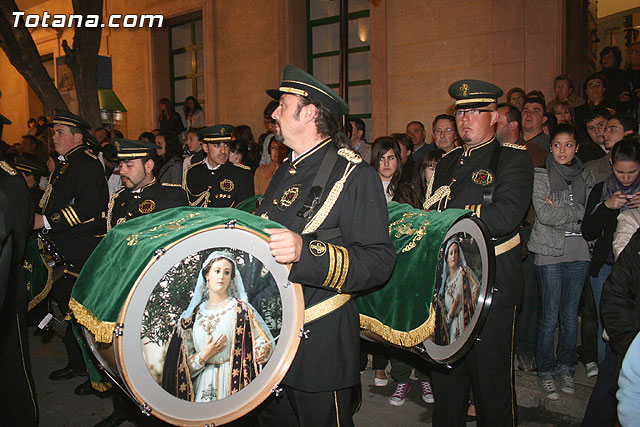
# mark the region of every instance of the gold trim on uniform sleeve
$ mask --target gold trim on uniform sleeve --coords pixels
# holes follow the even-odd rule
[[[335,268],[335,248],[333,245],[329,244],[327,246],[327,250],[329,257],[329,265],[327,271],[327,275],[325,280],[321,286],[324,287],[328,286],[332,279]]]
[[[340,246],[336,246],[337,249],[343,253],[343,258],[342,271],[339,279],[335,287],[340,291],[346,280],[348,274],[349,264],[349,254],[346,248]]]
[[[74,225],[72,220],[67,213],[65,208],[64,208],[60,211],[64,217],[71,227],[72,226]],[[52,217],[53,219],[53,214]]]
[[[72,206],[69,206],[68,208],[69,212],[74,220],[75,220],[76,224],[77,225],[81,223],[81,221],[75,210]]]
[[[343,252],[341,251],[339,246],[332,245],[336,254],[335,273],[328,287],[336,288],[340,277],[342,273],[343,263]]]
[[[482,206],[483,205],[479,204],[476,207],[476,214],[479,219],[481,215],[481,210]]]

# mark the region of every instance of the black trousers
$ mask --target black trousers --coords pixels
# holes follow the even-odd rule
[[[70,323],[67,323],[63,340],[68,359],[68,365],[77,370],[84,370],[85,368],[84,361],[81,350],[78,344],[77,339],[74,334]],[[61,278],[54,282],[52,288],[54,300],[55,300],[63,314],[66,315],[69,310],[69,302],[71,295],[74,281],[65,278]]]
[[[347,427],[353,427],[353,395],[354,387],[333,391],[311,393],[298,390],[287,386],[283,386],[283,392],[277,397],[271,396],[259,407],[259,426],[264,427],[313,427],[317,426],[330,427],[334,426]]]
[[[480,341],[476,342],[468,354],[450,370],[443,368],[433,369],[431,373],[435,402],[433,417],[433,425],[446,427],[465,426],[470,389],[472,389],[476,409],[478,426],[516,426],[516,406],[513,363],[513,335],[516,306],[492,306],[479,337]]]
[[[578,349],[579,360],[584,364],[598,361],[598,350],[597,345],[598,339],[603,339],[598,336],[598,318],[590,280],[590,275],[586,278],[581,299],[581,323],[580,338],[581,344]]]
[[[32,376],[27,334],[25,313],[14,313],[8,312],[0,316],[0,353],[0,408],[2,415],[1,426],[36,426],[38,422],[38,413],[36,393]]]

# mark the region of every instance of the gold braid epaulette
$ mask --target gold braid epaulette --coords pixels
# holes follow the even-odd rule
[[[346,159],[350,162],[355,164],[359,164],[363,161],[362,157],[356,152],[352,149],[348,148],[345,147],[338,150],[338,155]]]
[[[210,194],[209,190],[206,190],[201,193],[197,195],[191,192],[187,184],[187,175],[190,169],[200,164],[204,164],[204,160],[203,160],[190,165],[185,171],[183,177],[183,182],[182,187],[186,192],[189,200],[192,198],[188,196],[196,197],[196,199],[193,203],[189,201],[189,206],[193,207],[197,207],[200,203],[204,201],[203,207],[208,207],[209,202],[210,198]]]
[[[501,145],[504,147],[513,148],[513,149],[522,150],[526,151],[526,146],[524,145],[509,143],[505,143]]]
[[[316,231],[324,221],[333,207],[344,187],[344,185],[348,177],[359,164],[350,162],[347,166],[343,175],[342,178],[335,183],[329,194],[321,207],[305,227],[302,234],[311,233]],[[341,149],[337,153],[340,154],[340,153]]]
[[[0,168],[10,175],[17,175],[17,173],[16,171],[8,162],[4,161],[0,161]]]
[[[99,161],[99,158],[94,154],[93,153],[90,148],[88,148],[84,150],[84,153],[90,157],[94,159]]]
[[[177,187],[182,188],[182,185],[173,183],[161,183],[161,186],[168,187]]]
[[[108,205],[107,215],[106,222],[107,228],[107,232],[111,230],[112,211],[115,204],[115,200],[118,196],[120,194],[126,189],[124,187],[114,193],[110,199]]]
[[[428,209],[434,204],[439,202],[443,199],[449,196],[451,192],[451,187],[446,185],[440,187],[435,191],[433,195],[426,200],[423,205],[423,209]]]

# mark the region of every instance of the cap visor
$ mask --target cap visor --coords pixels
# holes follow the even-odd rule
[[[265,91],[270,97],[277,101],[279,101],[281,96],[285,93],[281,91],[276,89],[269,89]]]

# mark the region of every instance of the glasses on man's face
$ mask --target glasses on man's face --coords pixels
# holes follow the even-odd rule
[[[586,86],[590,89],[594,88],[598,88],[602,87],[602,83],[600,82],[592,82],[594,83],[590,83]]]
[[[450,128],[445,128],[447,129],[435,129],[434,131],[434,135],[437,136],[443,136],[441,135],[451,136],[454,132],[454,130]]]
[[[465,114],[470,117],[476,117],[480,115],[480,113],[487,112],[492,112],[492,110],[486,109],[470,109],[468,110],[457,110],[453,112],[453,115],[457,118],[462,118]]]

